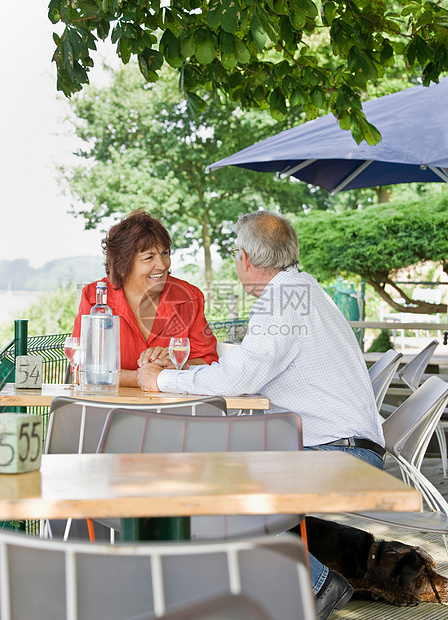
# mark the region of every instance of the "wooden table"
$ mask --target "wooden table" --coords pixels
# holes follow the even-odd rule
[[[152,404],[176,402],[200,398],[200,396],[194,395],[153,392],[144,392],[140,388],[126,387],[120,387],[115,394],[107,393],[91,394],[83,393],[78,388],[74,389],[65,384],[43,384],[41,389],[16,389],[15,383],[7,383],[0,392],[0,407],[50,406],[53,399],[57,396],[65,396],[83,399],[126,404]],[[252,396],[225,397],[228,409],[257,409],[264,410],[269,409],[270,405],[269,399],[259,395]]]
[[[212,453],[43,455],[40,471],[14,475],[0,474],[0,520],[49,518],[164,517],[179,517],[197,515],[328,513],[383,510],[388,511],[419,511],[422,504],[420,493],[397,478],[345,453],[334,451],[306,452],[236,452]]]

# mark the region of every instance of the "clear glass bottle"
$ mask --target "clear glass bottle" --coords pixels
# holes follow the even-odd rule
[[[92,315],[112,315],[112,310],[107,304],[107,287],[106,282],[98,281],[96,287],[96,304],[91,308],[90,313]]]
[[[109,358],[111,350],[110,345],[111,331],[113,323],[111,319],[107,317],[112,316],[112,310],[107,304],[107,287],[106,282],[100,281],[96,283],[96,304],[91,308],[90,315],[95,318],[92,328],[92,338],[91,363],[88,374],[89,382],[98,385],[107,385],[110,381],[110,374],[109,369],[111,361]]]

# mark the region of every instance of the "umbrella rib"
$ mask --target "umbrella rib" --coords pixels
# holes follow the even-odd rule
[[[432,166],[428,166],[428,168],[438,176],[445,182],[448,183],[448,178],[447,169],[443,168],[440,168]]]
[[[280,176],[280,178],[286,178],[292,175],[296,172],[304,168],[317,161],[316,159],[308,159],[295,166],[292,168],[288,169],[288,167],[284,168],[281,172],[278,173],[278,176]]]
[[[330,196],[334,196],[340,191],[344,189],[347,185],[370,165],[374,160],[366,160],[353,172],[347,177],[330,192]]]

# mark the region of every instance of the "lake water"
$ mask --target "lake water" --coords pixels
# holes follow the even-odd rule
[[[17,318],[16,313],[25,309],[32,303],[38,299],[42,292],[26,291],[10,291],[0,290],[0,323],[3,323],[7,321],[12,321]]]

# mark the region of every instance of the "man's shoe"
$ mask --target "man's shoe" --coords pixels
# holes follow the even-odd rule
[[[335,571],[330,570],[328,575],[322,587],[316,596],[316,604],[317,620],[327,620],[334,609],[341,609],[350,599],[353,593],[354,589],[344,577]]]

